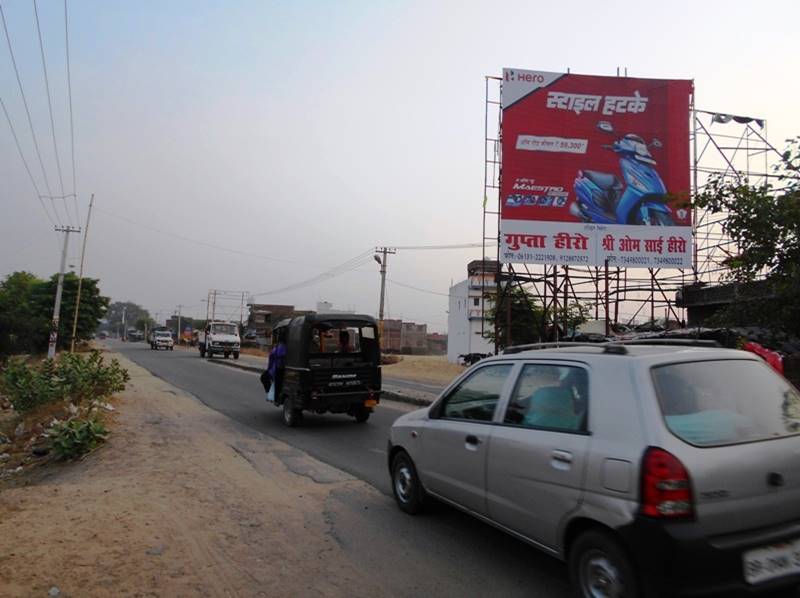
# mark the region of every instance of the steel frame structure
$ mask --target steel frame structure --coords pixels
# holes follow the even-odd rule
[[[495,289],[484,294],[483,306],[495,299],[499,302],[514,285],[528,290],[546,310],[539,332],[540,340],[558,340],[562,321],[570,304],[579,303],[590,306],[590,313],[598,320],[605,320],[607,335],[618,324],[631,324],[640,320],[653,321],[661,317],[685,323],[685,309],[675,306],[675,293],[690,283],[714,283],[723,279],[727,271],[725,259],[736,252],[736,246],[724,232],[723,224],[728,215],[693,208],[694,259],[692,270],[643,268],[552,266],[533,264],[499,264],[501,198],[500,193],[502,150],[502,110],[500,102],[502,79],[496,76],[485,76],[485,85],[483,224],[483,261],[492,260],[498,263]],[[771,172],[771,165],[781,159],[781,154],[767,141],[766,120],[695,109],[693,98],[690,106],[691,180],[691,197],[703,192],[712,177],[757,185],[765,183],[778,176]],[[482,334],[489,333],[487,313],[483,311]],[[504,339],[507,346],[514,339]]]

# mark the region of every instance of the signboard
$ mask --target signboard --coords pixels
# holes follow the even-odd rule
[[[623,267],[692,268],[692,237],[690,199],[689,113],[692,81],[592,76],[504,68],[501,95],[502,117],[502,156],[500,260],[505,263],[532,263],[595,266],[606,264]]]

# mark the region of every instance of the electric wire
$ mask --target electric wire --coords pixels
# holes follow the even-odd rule
[[[20,76],[7,26],[5,15],[1,3],[0,5],[0,19],[2,23],[12,64],[26,113],[29,126],[35,150],[42,173],[48,195],[53,196],[35,132],[29,107]],[[59,225],[63,224],[55,207],[55,201],[51,200],[54,214]]]
[[[55,129],[51,95],[45,57],[39,17],[38,15],[37,0],[33,0],[33,5],[43,70],[44,79],[47,97],[53,145],[61,192],[62,197],[66,195],[64,187],[63,178],[59,155]],[[68,203],[65,199],[64,208],[68,222],[70,218],[68,207]],[[79,223],[78,216],[76,213],[76,227]]]
[[[0,96],[0,105],[4,113],[10,129],[13,138],[21,159],[41,205],[48,219],[54,227],[56,223],[48,211],[43,198],[39,191],[39,190],[23,152],[17,135],[9,114],[2,98]]]
[[[80,212],[77,199],[75,152],[74,123],[72,95],[71,76],[68,16],[67,0],[64,0],[65,48],[68,98],[70,127],[71,163],[72,169],[72,193],[76,212],[80,222]]]

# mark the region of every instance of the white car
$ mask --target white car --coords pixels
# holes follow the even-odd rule
[[[157,331],[153,333],[151,344],[151,350],[158,350],[162,349],[169,350],[174,350],[174,341],[170,331]]]

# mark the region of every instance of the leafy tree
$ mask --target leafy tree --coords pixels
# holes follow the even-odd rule
[[[125,313],[126,327],[139,327],[135,324],[140,320],[153,321],[147,309],[135,303],[128,301],[116,301],[109,305],[106,317],[108,324],[108,328],[113,331],[122,330],[123,312]],[[139,329],[143,330],[143,326]]]
[[[730,270],[726,280],[741,283],[751,282],[766,275],[768,292],[748,301],[737,301],[718,314],[715,323],[726,325],[763,325],[800,335],[800,137],[790,140],[782,162],[776,169],[776,184],[751,185],[747,182],[733,182],[721,177],[712,179],[704,192],[696,200],[697,205],[714,213],[727,213],[727,218],[722,225],[724,231],[736,244],[738,251],[728,256],[726,263]]]
[[[25,353],[37,350],[37,342],[41,342],[41,337],[48,334],[50,318],[45,314],[37,313],[29,301],[30,293],[34,287],[44,282],[33,274],[22,271],[7,276],[0,284],[0,355],[6,355],[12,353]]]
[[[517,345],[538,342],[546,338],[546,327],[545,310],[528,290],[518,286],[512,286],[511,288],[501,292],[498,299],[495,293],[491,300],[491,306],[487,313],[489,320],[495,324],[487,335],[492,340],[496,342],[501,349],[511,345]]]
[[[15,272],[0,283],[0,354],[35,352],[46,350],[47,346],[57,283],[56,275],[45,281],[27,272]],[[83,278],[81,301],[76,337],[79,341],[89,339],[103,316],[109,300],[100,295],[97,279]],[[71,340],[73,316],[77,293],[78,277],[73,273],[67,273],[64,279],[61,308],[61,316],[58,334],[60,347],[67,347]]]
[[[84,278],[82,283],[80,305],[76,333],[76,340],[89,340],[97,329],[100,320],[105,316],[109,302],[109,298],[101,296],[97,279]],[[71,272],[64,275],[58,335],[58,346],[63,349],[70,345],[72,337],[72,329],[75,306],[77,297],[78,276]],[[44,316],[48,322],[51,318],[56,292],[58,275],[53,275],[50,279],[33,287],[30,297],[30,302],[36,313]],[[46,349],[49,326],[39,346]]]

